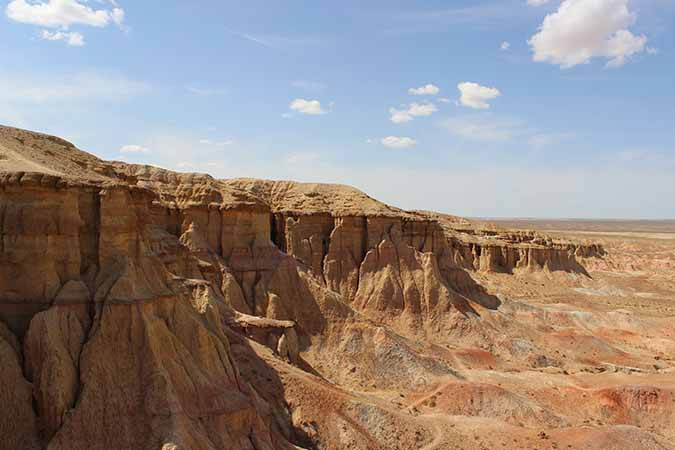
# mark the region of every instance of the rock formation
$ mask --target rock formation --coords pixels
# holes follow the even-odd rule
[[[355,376],[351,365],[356,352],[372,356],[372,361],[404,373],[404,363],[422,367],[421,375],[410,373],[410,386],[428,381],[433,374],[453,374],[452,368],[426,358],[408,337],[443,343],[471,325],[469,318],[499,307],[500,301],[475,281],[472,272],[561,271],[584,274],[583,259],[602,256],[602,247],[550,240],[538,234],[489,231],[455,219],[430,213],[403,211],[381,203],[350,187],[241,179],[219,180],[201,174],[180,174],[153,167],[103,161],[58,138],[0,126],[0,392],[0,449],[176,449],[282,449],[318,445],[335,449],[307,423],[300,412],[279,399],[277,393],[242,374],[262,363],[249,346],[261,346],[299,370],[316,374],[312,366],[326,366],[323,377],[340,380]],[[364,364],[358,377],[388,382]]]

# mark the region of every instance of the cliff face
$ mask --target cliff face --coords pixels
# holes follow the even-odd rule
[[[56,138],[0,127],[0,278],[0,403],[0,449],[150,449],[285,449],[300,441],[284,405],[256,391],[243,376],[229,346],[233,335],[245,335],[299,367],[322,360],[325,349],[341,352],[348,361],[352,352],[340,346],[345,337],[364,343],[361,351],[377,355],[381,349],[369,347],[371,341],[399,349],[404,348],[389,330],[374,331],[364,324],[382,323],[405,335],[438,337],[481,308],[497,309],[500,301],[486,293],[471,277],[470,271],[561,270],[584,272],[578,258],[601,255],[601,248],[548,241],[524,234],[489,239],[451,230],[442,219],[388,207],[349,187],[248,180],[219,181],[204,175],[178,174],[154,168],[101,161]],[[341,366],[330,374],[337,379],[348,375]]]
[[[587,274],[582,263],[588,258],[603,258],[605,251],[600,244],[589,242],[573,242],[553,238],[531,231],[517,231],[501,230],[486,224],[472,223],[460,218],[430,212],[422,211],[417,213],[434,221],[443,229],[446,240],[453,254],[453,259],[458,266],[474,271],[489,272],[514,273],[521,271],[538,271],[542,270],[550,272],[561,271]]]
[[[271,425],[271,418],[245,381],[241,379],[232,360],[223,323],[225,303],[201,273],[211,269],[178,240],[173,212],[153,204],[154,195],[150,191],[125,185],[96,186],[40,174],[18,173],[3,178],[0,208],[2,244],[0,313],[5,339],[3,361],[15,361],[3,372],[3,386],[15,386],[2,392],[3,420],[15,423],[9,412],[20,411],[23,438],[28,444],[21,446],[7,439],[11,429],[3,427],[2,448],[92,449],[97,448],[227,448],[284,448],[290,444]]]
[[[487,272],[496,272],[513,273],[519,270],[535,271],[542,270],[553,272],[560,271],[586,273],[585,269],[581,263],[585,258],[604,257],[604,250],[598,244],[576,244],[539,239],[532,239],[527,235],[517,235],[515,240],[506,240],[505,236],[497,235],[489,238],[478,240],[453,236],[449,238],[449,243],[455,252],[456,262],[462,266],[472,270]]]

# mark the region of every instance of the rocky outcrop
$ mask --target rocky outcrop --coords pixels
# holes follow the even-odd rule
[[[229,308],[201,274],[204,264],[174,236],[172,210],[158,211],[155,194],[143,188],[120,184],[80,184],[39,174],[19,173],[2,178],[2,231],[0,319],[11,327],[3,330],[3,385],[9,387],[3,395],[3,404],[13,406],[0,414],[3,448],[40,448],[48,443],[49,449],[156,448],[286,448],[290,446],[272,425],[272,418],[239,374],[230,356],[222,311]]]
[[[512,273],[518,270],[538,271],[543,270],[551,272],[560,271],[586,273],[581,263],[582,258],[602,256],[602,249],[591,246],[582,246],[566,243],[545,245],[529,244],[517,244],[501,242],[495,239],[479,242],[457,239],[450,239],[450,244],[455,252],[456,261],[463,267],[484,272],[495,272]]]
[[[497,229],[493,226],[471,223],[454,217],[426,212],[419,212],[424,216],[437,221],[442,228],[456,264],[467,269],[485,272],[494,272],[513,273],[520,270],[533,271],[545,270],[550,272],[561,271],[587,274],[582,262],[588,258],[600,258],[605,256],[605,251],[600,244],[589,242],[573,242],[549,237],[533,231],[513,231]]]
[[[23,336],[33,315],[47,308],[66,281],[79,279],[93,261],[95,248],[92,241],[93,235],[89,229],[93,204],[87,188],[68,189],[61,178],[40,174],[9,173],[0,176],[0,235],[2,239],[0,246],[0,286],[4,287],[0,295],[0,317],[19,337]]]
[[[253,180],[216,180],[206,175],[179,174],[152,167],[102,161],[57,138],[0,127],[0,144],[8,156],[0,166],[0,350],[2,354],[0,398],[7,407],[0,414],[0,448],[99,449],[280,449],[291,448],[296,435],[281,401],[262,398],[240,374],[239,363],[232,357],[229,335],[242,336],[265,346],[282,359],[311,371],[303,356],[318,362],[325,351],[342,351],[339,337],[378,339],[371,351],[378,357],[419,359],[387,328],[372,334],[370,324],[391,328],[404,335],[429,337],[431,342],[447,338],[458,322],[486,308],[495,310],[500,303],[472,279],[471,271],[534,269],[583,271],[577,259],[600,253],[590,248],[520,237],[503,237],[496,243],[467,232],[460,236],[435,217],[391,208],[350,187]],[[421,359],[417,364],[434,373],[447,374],[452,371]],[[334,376],[345,376],[343,367]]]
[[[299,356],[299,347],[298,338],[294,322],[262,318],[243,314],[236,313],[230,323],[231,327],[259,343],[268,347],[281,357],[289,361],[293,364],[298,365],[300,361]]]

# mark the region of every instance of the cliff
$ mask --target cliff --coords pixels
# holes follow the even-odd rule
[[[29,449],[285,449],[306,443],[288,406],[261,392],[240,372],[252,362],[239,361],[231,350],[231,341],[245,337],[268,348],[297,367],[306,368],[326,360],[325,351],[343,352],[344,363],[354,357],[336,342],[347,337],[372,342],[374,332],[380,341],[402,349],[393,332],[437,340],[449,336],[461,321],[485,308],[498,309],[500,301],[486,292],[471,276],[472,271],[562,270],[583,273],[582,258],[602,256],[601,247],[556,241],[531,233],[489,232],[462,221],[430,213],[404,211],[383,204],[355,189],[344,186],[242,179],[218,180],[203,174],[181,174],[153,167],[103,161],[58,138],[0,126],[0,351],[3,363],[0,368],[0,450]],[[325,376],[337,379],[349,376],[347,363],[328,368]],[[363,345],[362,353],[376,355],[380,350]],[[375,332],[374,323],[389,327]]]

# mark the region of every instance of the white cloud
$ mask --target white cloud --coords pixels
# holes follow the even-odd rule
[[[390,108],[389,111],[391,116],[390,120],[394,123],[398,124],[408,122],[413,120],[413,117],[409,114],[408,114],[407,110],[398,110],[394,108]]]
[[[408,148],[416,145],[418,143],[413,139],[408,137],[404,137],[388,136],[381,140],[381,144],[389,148],[400,149]]]
[[[78,25],[102,28],[114,23],[124,30],[125,11],[113,0],[109,0],[113,7],[109,9],[95,9],[87,5],[87,0],[55,0],[39,1],[13,0],[8,3],[5,11],[8,18],[14,21],[46,28],[59,29],[59,31],[51,32],[43,29],[40,35],[41,39],[52,41],[65,41],[69,46],[84,46],[84,36],[78,32],[67,32],[71,26]]]
[[[112,20],[119,26],[122,28],[125,17],[125,12],[123,9],[119,8],[114,8],[111,15]]]
[[[527,0],[527,4],[531,6],[541,6],[550,2],[550,0]]]
[[[476,109],[489,109],[490,107],[489,101],[500,96],[501,92],[497,89],[493,87],[487,87],[471,82],[464,82],[457,85],[461,94],[460,103],[465,106]]]
[[[394,123],[398,124],[412,121],[416,117],[422,117],[429,116],[438,111],[437,107],[431,103],[417,104],[419,103],[412,103],[405,109],[390,108],[389,111],[391,115],[390,120]]]
[[[505,51],[509,50],[511,45],[508,41],[503,41],[500,46],[500,50]]]
[[[124,154],[135,153],[148,153],[149,149],[146,147],[141,146],[141,145],[132,144],[130,145],[126,145],[120,148],[119,152]]]
[[[112,10],[104,9],[95,10],[77,0],[54,0],[31,2],[24,0],[11,0],[5,9],[8,18],[18,22],[52,28],[62,28],[66,29],[73,25],[84,25],[96,27],[105,27],[112,22],[121,24],[124,19],[124,10],[116,6]]]
[[[298,112],[303,114],[312,115],[320,115],[325,114],[328,112],[322,108],[320,101],[316,100],[294,99],[290,105],[290,109]]]
[[[421,87],[415,88],[411,88],[408,90],[409,94],[414,95],[436,95],[440,92],[440,88],[432,84],[428,84]]]
[[[452,101],[451,99],[447,98],[439,98],[438,101],[442,103],[451,103]]]
[[[69,104],[96,101],[110,101],[115,102],[146,94],[152,90],[148,84],[121,76],[102,72],[83,72],[65,75],[53,73],[42,77],[28,76],[6,75],[0,72],[0,85],[4,88],[0,89],[0,101],[11,103],[65,103]]]
[[[449,118],[439,123],[439,125],[462,139],[474,141],[507,141],[520,136],[531,134],[533,130],[529,129],[523,121],[517,119],[496,117],[490,113],[481,114],[466,116]]]
[[[42,30],[40,34],[40,38],[44,40],[55,41],[64,41],[70,46],[85,46],[84,36],[78,32],[67,32],[58,31],[52,32],[48,30]]]
[[[627,29],[635,23],[636,15],[628,10],[628,0],[564,0],[557,11],[546,16],[537,33],[528,41],[534,53],[533,60],[540,62],[548,62],[566,68],[590,62],[594,57],[607,58],[607,67],[619,67],[626,63],[630,57],[645,50],[647,39],[644,35],[637,36]]]

